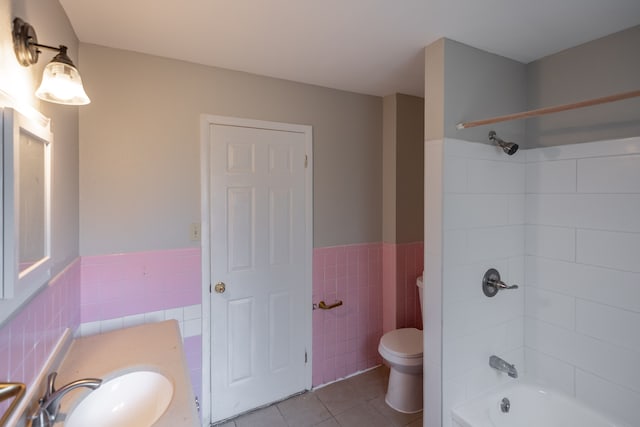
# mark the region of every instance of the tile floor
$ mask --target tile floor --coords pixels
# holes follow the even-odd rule
[[[388,407],[384,401],[389,372],[387,366],[381,366],[372,370],[286,400],[241,416],[220,425],[218,427],[363,427],[422,427],[422,412],[415,414],[403,414]]]

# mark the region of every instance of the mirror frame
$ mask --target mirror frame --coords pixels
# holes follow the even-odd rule
[[[3,243],[1,253],[3,262],[2,269],[2,284],[0,296],[3,300],[12,300],[11,308],[16,308],[26,301],[48,282],[51,276],[51,151],[53,138],[48,121],[44,123],[26,116],[14,109],[5,107],[2,111],[2,152],[0,158],[3,168],[1,181],[3,206],[2,213]],[[19,211],[20,201],[19,179],[20,164],[20,137],[25,134],[44,145],[44,253],[42,258],[21,272],[19,267],[20,241],[19,235],[20,225]]]

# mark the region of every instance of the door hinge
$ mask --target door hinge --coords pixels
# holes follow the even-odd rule
[[[305,156],[304,167],[307,168],[308,166],[308,156],[306,153]]]
[[[304,358],[305,364],[308,363],[308,357],[306,349],[305,352],[305,356]]]

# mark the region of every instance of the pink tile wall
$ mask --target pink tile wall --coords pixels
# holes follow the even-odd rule
[[[81,267],[82,275],[82,291],[80,309],[82,323],[91,322],[193,305],[201,303],[201,250],[196,248],[140,252],[82,257]],[[184,348],[195,394],[201,397],[201,374],[202,358],[201,335],[184,338]]]
[[[383,333],[396,329],[398,307],[397,306],[397,289],[396,282],[397,260],[397,244],[385,243],[382,244],[382,254],[383,306]]]
[[[22,382],[30,386],[48,358],[67,327],[75,331],[80,322],[80,302],[81,278],[80,259],[76,259],[64,270],[49,282],[47,287],[32,300],[14,317],[0,329],[0,379],[5,380]],[[0,405],[0,414],[6,408]]]
[[[93,256],[82,257],[82,284],[81,319],[83,323],[163,310],[201,303],[201,252],[199,248],[182,249]]]
[[[313,310],[313,386],[330,382],[381,363],[377,348],[382,332],[382,247],[381,243],[316,248],[313,253],[313,303],[323,300],[328,304],[340,299],[345,304],[333,310]]]
[[[345,305],[333,310],[315,310],[313,314],[313,385],[323,384],[381,363],[377,347],[383,328],[383,280],[383,260],[393,268],[384,270],[388,281],[395,277],[396,323],[405,326],[421,326],[415,279],[422,271],[422,243],[403,245],[393,245],[391,253],[383,252],[382,242],[313,249],[313,302],[342,300]],[[200,249],[195,248],[83,257],[81,265],[82,281],[81,318],[83,323],[197,304],[201,303]],[[202,357],[200,337],[185,338],[185,347],[193,383],[199,393]]]
[[[401,328],[414,327],[422,330],[422,316],[421,314],[418,290],[416,283],[417,277],[423,273],[424,267],[424,256],[423,258],[424,247],[423,242],[414,242],[416,243],[400,244],[396,245],[396,288],[397,292],[396,299],[397,308],[396,315],[396,329]]]
[[[422,329],[422,318],[420,308],[418,290],[416,284],[416,278],[422,274],[424,261],[423,257],[424,247],[423,242],[414,242],[416,243],[401,244],[383,243],[383,258],[382,262],[383,280],[383,331],[387,332],[396,329],[410,327]]]

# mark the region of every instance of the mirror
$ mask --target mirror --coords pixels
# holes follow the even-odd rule
[[[19,274],[36,264],[46,256],[45,235],[46,214],[45,187],[45,144],[28,134],[22,134],[19,143],[19,174],[18,191],[20,195],[20,201],[18,209],[20,226],[18,230],[19,242],[18,270]]]
[[[50,155],[52,138],[48,122],[44,123],[23,115],[11,108],[2,108],[3,135],[2,160],[3,240],[2,251],[3,269],[2,298],[24,301],[46,283],[50,276],[51,253],[50,248]]]

